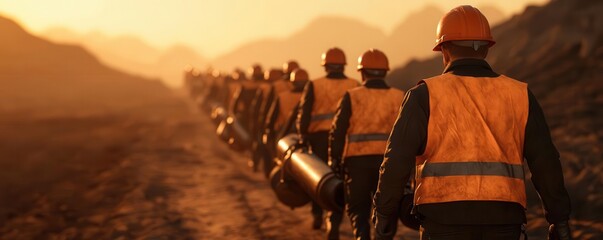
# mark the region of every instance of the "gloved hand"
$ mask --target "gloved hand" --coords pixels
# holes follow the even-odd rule
[[[309,146],[309,141],[305,138],[307,137],[301,136],[300,135],[297,145],[300,147],[305,147]]]
[[[375,236],[377,240],[392,240],[397,232],[397,219],[393,218],[393,220],[391,216],[386,216],[381,214],[373,207],[372,220],[373,224],[374,222],[375,228]]]
[[[568,221],[564,221],[558,223],[552,224],[550,225],[547,239],[550,240],[570,240],[572,239],[571,232]]]
[[[332,158],[330,158],[328,162],[328,165],[335,174],[338,177],[343,179],[343,170],[341,167],[340,160]]]

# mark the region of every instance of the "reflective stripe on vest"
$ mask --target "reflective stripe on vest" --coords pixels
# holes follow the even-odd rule
[[[529,108],[527,88],[526,84],[504,76],[492,78],[458,76],[449,73],[425,80],[429,92],[430,114],[428,124],[427,143],[423,155],[417,157],[417,187],[415,193],[415,204],[419,205],[423,204],[462,201],[493,201],[514,202],[526,207],[526,198],[523,167],[523,148],[525,129]]]
[[[422,166],[421,177],[435,177],[458,176],[472,175],[493,176],[498,176],[511,178],[524,179],[523,165],[519,164],[509,164],[501,162],[447,162],[445,163],[429,163]]]
[[[371,134],[354,134],[348,135],[348,142],[356,142],[375,141],[387,141],[389,137],[389,134],[375,133]]]
[[[335,114],[336,113],[327,113],[325,114],[315,115],[311,117],[311,121],[317,121],[332,120],[334,118]]]
[[[352,79],[330,79],[325,77],[312,81],[314,93],[314,103],[312,109],[312,120],[308,129],[309,133],[324,131],[330,131],[331,126],[334,115],[337,109],[337,105],[347,90],[359,86],[359,81]]]
[[[379,89],[362,87],[358,87],[348,91],[350,96],[351,108],[350,124],[347,133],[347,139],[344,157],[371,155],[383,155],[386,147],[387,141],[398,114],[404,96],[404,92],[393,88],[385,89]]]

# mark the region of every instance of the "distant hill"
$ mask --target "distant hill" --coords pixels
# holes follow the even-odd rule
[[[320,58],[322,53],[329,48],[337,46],[345,50],[348,62],[347,73],[352,77],[359,78],[355,72],[356,59],[362,52],[371,47],[375,46],[375,43],[381,42],[386,38],[385,33],[375,27],[369,26],[361,22],[354,19],[341,17],[320,17],[310,23],[304,28],[298,32],[284,39],[270,39],[252,42],[244,45],[211,61],[215,68],[229,70],[236,66],[247,67],[256,62],[260,62],[266,66],[281,66],[283,62],[292,59],[298,60],[301,66],[310,72],[310,76],[313,78],[324,75],[324,71],[320,64]]]
[[[490,5],[478,5],[477,7],[487,18],[491,26],[495,26],[505,21],[508,17],[498,8],[494,6]]]
[[[59,111],[80,110],[94,111],[126,109],[151,103],[161,102],[172,97],[172,93],[162,83],[126,74],[113,69],[102,64],[90,53],[78,46],[52,43],[27,33],[23,28],[11,20],[0,16],[0,33],[3,37],[0,46],[0,111],[48,111],[55,110]]]
[[[260,62],[268,66],[279,66],[288,59],[293,58],[298,60],[303,67],[309,70],[312,78],[324,75],[324,70],[319,66],[321,54],[327,49],[334,46],[340,46],[345,52],[348,59],[348,67],[346,73],[351,77],[360,78],[355,70],[357,57],[366,50],[371,47],[383,50],[388,56],[392,67],[401,65],[413,58],[428,58],[435,55],[430,50],[434,40],[436,26],[444,11],[436,7],[428,6],[420,10],[410,14],[397,25],[389,35],[384,33],[377,28],[351,18],[339,17],[320,17],[311,22],[307,26],[291,36],[281,39],[266,39],[245,44],[238,48],[211,61],[212,65],[220,69],[229,70],[237,66],[246,67],[255,62]],[[504,18],[504,14],[495,7],[486,6],[484,13],[497,22]]]
[[[515,16],[494,28],[493,33],[497,43],[491,50],[488,59],[495,71],[526,82],[541,104],[549,122],[555,143],[560,151],[568,189],[572,198],[574,218],[580,220],[594,220],[603,218],[603,196],[598,189],[603,189],[603,182],[600,174],[603,168],[601,147],[603,143],[603,74],[603,14],[603,2],[598,0],[555,0],[542,7],[530,6],[521,14]],[[414,86],[421,79],[440,74],[443,68],[440,56],[420,61],[413,61],[392,72],[387,79],[391,84],[403,89]],[[598,239],[602,237],[600,229],[590,229],[585,226],[577,227],[582,229],[577,239]],[[533,193],[530,197],[531,204],[540,204]],[[588,235],[598,231],[598,235]]]
[[[81,45],[98,56],[101,61],[110,66],[127,72],[131,74],[154,78],[160,78],[168,85],[172,87],[177,87],[182,84],[181,73],[185,66],[189,65],[203,67],[207,61],[194,50],[186,46],[176,45],[165,50],[157,48],[134,36],[123,36],[111,37],[99,32],[92,32],[85,34],[80,34],[65,28],[51,28],[41,34],[54,42]]]
[[[435,56],[431,50],[435,37],[435,27],[445,12],[435,6],[429,6],[421,10],[410,14],[396,26],[390,35],[382,45],[383,49],[390,59],[390,64],[394,67],[405,63],[412,58],[425,58]]]
[[[433,6],[426,7],[410,14],[404,19],[388,34],[375,27],[349,17],[327,16],[320,17],[310,22],[306,27],[287,37],[279,39],[264,39],[246,43],[229,52],[210,60],[204,58],[188,47],[181,45],[165,50],[158,49],[133,36],[110,37],[98,32],[79,34],[63,28],[52,28],[42,34],[46,37],[58,43],[81,44],[98,56],[100,60],[108,65],[137,75],[162,78],[169,86],[176,87],[181,85],[181,71],[186,64],[203,68],[210,62],[212,66],[223,71],[229,71],[237,67],[246,68],[257,62],[261,63],[265,68],[281,66],[283,62],[292,59],[298,60],[302,66],[308,70],[312,78],[324,75],[324,71],[320,65],[320,55],[328,48],[338,46],[345,51],[349,63],[346,72],[351,77],[360,78],[355,69],[357,57],[370,47],[384,50],[389,57],[392,68],[406,63],[411,59],[424,59],[432,57],[434,53],[429,50],[434,41],[435,27],[445,11]],[[494,24],[505,18],[504,13],[492,6],[482,6],[482,10]]]

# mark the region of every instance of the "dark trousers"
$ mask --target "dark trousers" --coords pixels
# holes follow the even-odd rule
[[[344,162],[345,176],[344,182],[346,209],[348,215],[350,219],[355,237],[355,239],[370,239],[370,222],[372,207],[372,202],[373,196],[376,191],[379,178],[379,169],[384,156],[381,155],[373,155],[369,156],[347,157]]]
[[[441,224],[425,219],[423,222],[421,230],[421,240],[497,240],[519,240],[522,232],[520,224],[489,225],[451,225]]]
[[[317,133],[312,133],[308,136],[312,151],[315,155],[322,159],[326,163],[328,159],[328,139],[329,135],[328,132],[319,132]],[[327,217],[327,228],[328,234],[330,239],[338,239],[339,231],[339,227],[342,221],[343,217],[343,212],[328,212]],[[315,202],[312,202],[312,213],[315,217],[322,216],[323,212],[322,208]]]

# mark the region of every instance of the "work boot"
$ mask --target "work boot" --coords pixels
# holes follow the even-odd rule
[[[339,238],[339,230],[341,223],[343,219],[343,212],[339,212],[329,211],[327,214],[327,220],[326,224],[327,238],[329,240],[338,240]]]
[[[313,218],[312,229],[317,230],[317,229],[321,229],[322,224],[323,220],[321,215],[313,215]]]
[[[315,229],[320,229],[322,225],[323,221],[323,211],[319,204],[314,201],[312,201],[311,213],[313,217],[313,221],[312,228]]]
[[[333,226],[333,224],[329,221],[328,220],[326,224],[327,240],[339,240],[339,226]]]

